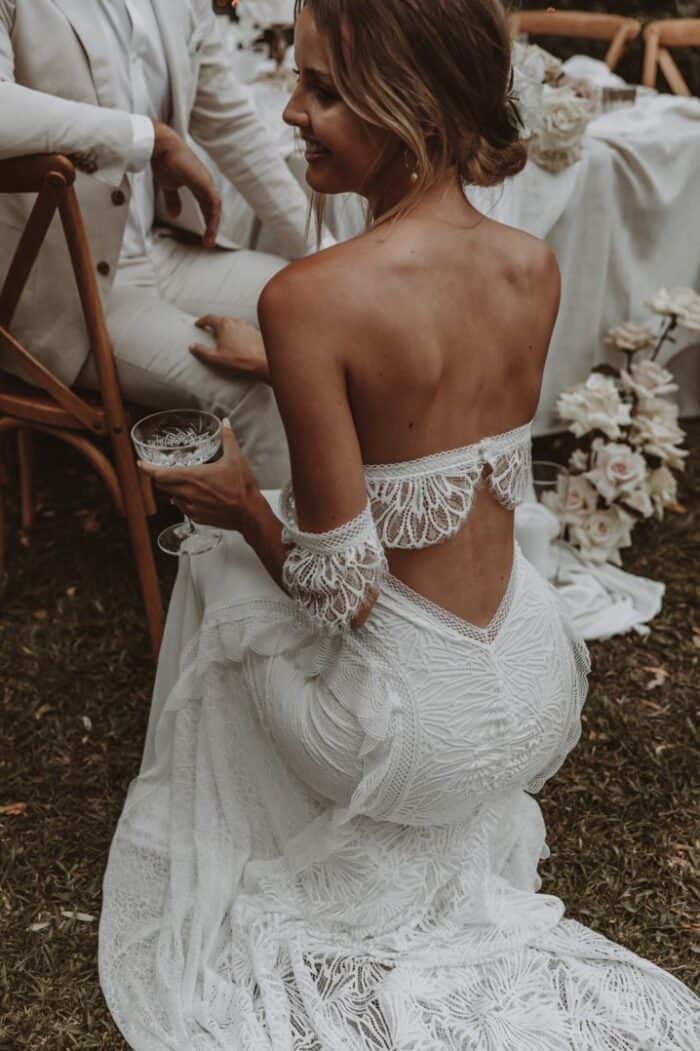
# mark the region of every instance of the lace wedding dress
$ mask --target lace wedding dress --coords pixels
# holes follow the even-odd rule
[[[522,500],[530,480],[529,426],[465,448],[401,464],[366,468],[368,507],[355,520],[327,534],[308,534],[297,529],[291,492],[281,498],[289,553],[283,574],[290,597],[275,586],[241,538],[232,534],[215,552],[182,562],[168,620],[141,773],[131,786],[112,846],[105,882],[99,953],[102,986],[118,1027],[136,1051],[665,1051],[698,1051],[698,1001],[676,978],[564,916],[560,900],[538,892],[537,862],[547,854],[542,816],[533,794],[555,772],[577,740],[588,667],[585,647],[572,636],[552,590],[516,551],[510,583],[490,625],[477,628],[419,596],[388,573],[384,549],[438,544],[456,533],[467,518],[476,488],[485,483],[507,508]],[[379,589],[379,599],[362,629],[348,629],[370,586]]]

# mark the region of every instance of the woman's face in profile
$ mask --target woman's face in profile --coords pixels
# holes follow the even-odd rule
[[[387,140],[387,133],[367,124],[355,115],[339,96],[331,76],[327,47],[308,8],[304,8],[296,22],[295,33],[295,54],[298,71],[298,83],[283,113],[284,121],[298,129],[304,141],[307,166],[306,181],[313,190],[325,194],[356,192],[367,196],[376,189],[370,184],[372,171]]]

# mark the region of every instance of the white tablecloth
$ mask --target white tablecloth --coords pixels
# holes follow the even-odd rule
[[[643,100],[634,107],[605,114],[590,123],[581,160],[561,173],[550,174],[532,163],[506,187],[493,215],[545,239],[555,251],[562,271],[562,301],[552,343],[537,420],[537,433],[557,428],[552,409],[559,391],[585,378],[593,365],[605,360],[621,363],[602,343],[608,329],[626,320],[651,317],[643,304],[661,285],[700,287],[700,100],[661,96]],[[700,413],[700,352],[679,356],[679,365],[686,370],[681,411],[687,415]],[[700,344],[699,334],[678,330],[676,346],[666,345],[661,360],[663,364],[688,345]]]
[[[629,319],[642,320],[650,316],[643,303],[662,285],[700,287],[700,100],[661,95],[642,98],[634,107],[607,113],[589,123],[582,160],[554,175],[530,162],[519,176],[490,192],[473,188],[468,192],[475,205],[497,219],[546,239],[557,254],[563,279],[561,308],[552,341],[535,428],[536,435],[563,429],[554,414],[555,399],[563,389],[586,378],[592,366],[602,361],[620,362],[602,343],[608,329]],[[283,82],[261,80],[250,86],[257,106],[299,182],[304,183],[305,162],[292,132],[280,118],[287,96]],[[666,365],[675,354],[672,366],[681,377],[681,415],[700,414],[700,349],[683,354],[685,348],[700,344],[698,335],[678,329],[676,345],[667,344],[660,361]],[[329,200],[326,214],[329,227],[339,240],[353,236],[364,228],[364,202],[351,194]],[[246,76],[259,59],[237,51],[230,37],[234,65]],[[275,242],[264,228],[255,245],[275,252]],[[268,0],[284,10],[288,0]],[[252,217],[248,215],[248,230],[252,232]]]

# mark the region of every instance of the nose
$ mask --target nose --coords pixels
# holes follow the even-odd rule
[[[298,83],[283,111],[282,118],[284,122],[291,126],[301,128],[308,128],[310,125],[310,119],[302,102],[300,86]]]

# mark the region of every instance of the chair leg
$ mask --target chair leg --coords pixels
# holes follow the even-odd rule
[[[33,473],[33,438],[31,430],[27,428],[22,428],[17,431],[18,439],[18,452],[20,487],[21,513],[21,524],[23,530],[28,531],[34,527],[36,511],[34,496]]]
[[[113,436],[113,448],[115,456],[115,464],[121,487],[125,513],[140,582],[152,648],[156,659],[159,653],[164,624],[164,613],[160,585],[156,570],[152,542],[148,525],[143,491],[128,437],[120,433]]]
[[[154,516],[157,512],[157,508],[155,500],[153,485],[150,478],[141,472],[139,472],[141,480],[145,512],[148,517]]]
[[[5,550],[6,540],[5,516],[4,480],[2,475],[1,464],[0,466],[0,595],[2,594],[5,584],[5,566],[6,554]]]

